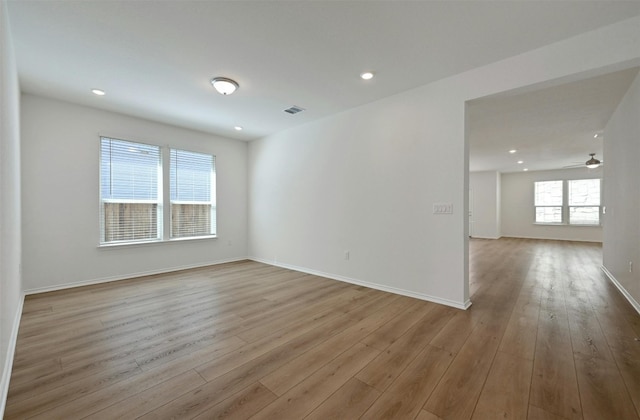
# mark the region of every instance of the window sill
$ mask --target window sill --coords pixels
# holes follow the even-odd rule
[[[202,235],[204,236],[186,237],[174,238],[162,242],[176,242],[200,240],[215,239],[217,238],[217,235]]]
[[[99,244],[98,247],[100,249],[116,249],[132,247],[142,247],[154,245],[159,245],[171,243],[176,243],[196,241],[205,240],[218,239],[217,235],[208,235],[206,236],[187,237],[179,238],[174,238],[166,240],[140,241],[142,242],[127,242],[111,243]]]
[[[534,221],[533,225],[538,226],[561,226],[568,227],[592,227],[596,228],[598,227],[602,227],[601,223],[596,225],[592,224],[577,224],[557,223],[535,223]]]

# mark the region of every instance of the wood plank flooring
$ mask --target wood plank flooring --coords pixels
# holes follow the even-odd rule
[[[249,261],[239,262],[30,296],[25,301],[6,408],[5,419],[393,419],[640,419],[640,317],[600,271],[601,251],[599,244],[502,238],[502,240],[470,240],[470,284],[473,306],[465,311]]]

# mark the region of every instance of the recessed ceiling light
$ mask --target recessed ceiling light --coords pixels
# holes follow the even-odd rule
[[[512,149],[508,151],[510,152],[508,153],[513,154],[517,152],[517,151],[516,149]]]
[[[596,138],[600,135],[597,133],[595,135],[594,133],[594,138]]]
[[[528,171],[528,168],[524,168],[523,171]]]
[[[226,96],[232,94],[235,90],[239,88],[238,83],[231,79],[223,77],[216,77],[211,80],[211,83],[216,90],[221,94]]]
[[[369,80],[373,78],[374,77],[374,73],[369,71],[368,72],[364,72],[360,74],[360,77],[364,80]]]
[[[517,161],[518,164],[522,164],[525,163],[521,160]]]
[[[100,96],[104,96],[106,92],[100,89],[93,89],[90,91],[96,95]]]
[[[240,126],[236,126],[233,128],[237,131],[242,131],[243,129],[244,128]]]

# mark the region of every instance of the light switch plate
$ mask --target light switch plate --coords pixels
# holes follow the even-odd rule
[[[453,207],[452,203],[434,203],[433,206],[433,214],[452,214],[453,212]]]

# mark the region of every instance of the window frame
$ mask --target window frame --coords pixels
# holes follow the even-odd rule
[[[584,227],[602,227],[602,212],[603,206],[602,201],[603,191],[602,179],[597,177],[593,178],[558,179],[533,181],[533,224],[543,226],[561,226]],[[581,206],[569,205],[569,184],[571,181],[594,180],[594,179],[599,181],[599,205],[589,205]],[[562,181],[562,206],[536,206],[535,197],[535,184],[539,182],[550,182],[553,181]],[[591,224],[571,223],[570,213],[572,207],[598,207],[598,224]],[[562,222],[536,222],[536,211],[537,207],[562,207],[561,214]]]
[[[99,136],[99,160],[98,164],[99,180],[99,246],[111,246],[157,242],[162,240],[163,213],[162,168],[162,147],[148,143],[127,140],[111,136]],[[155,167],[156,171],[155,177],[156,181],[155,191],[157,199],[114,198],[103,198],[103,142],[106,140],[113,143],[113,141],[132,145],[129,147],[135,147],[152,148],[157,150],[158,159]],[[151,211],[155,212],[155,218],[154,227],[156,235],[151,237],[137,239],[111,240],[107,240],[107,225],[106,221],[107,213],[104,206],[109,203],[126,205],[129,204],[154,204],[157,206]],[[109,174],[113,177],[113,168],[111,165],[109,169]]]
[[[134,140],[130,140],[126,138],[99,134],[98,139],[98,215],[99,219],[98,228],[98,248],[111,248],[137,246],[197,240],[217,239],[217,181],[216,166],[217,156],[207,151],[198,151]],[[144,239],[105,241],[105,229],[104,202],[111,199],[103,199],[102,164],[102,145],[103,139],[108,139],[151,147],[158,148],[160,157],[158,167],[157,180],[158,184],[157,189],[158,198],[156,212],[157,238]],[[212,173],[210,182],[211,192],[210,200],[211,206],[211,233],[194,236],[188,236],[172,237],[171,216],[171,202],[170,179],[171,165],[170,158],[171,150],[178,150],[212,156]],[[152,199],[150,202],[156,203]]]
[[[598,178],[587,178],[583,179],[574,179],[566,181],[567,187],[567,224],[574,226],[600,226],[602,222],[601,214],[602,208],[602,180]],[[571,183],[578,181],[590,181],[593,180],[598,180],[598,204],[578,205],[571,205]],[[571,218],[571,210],[574,208],[598,208],[598,223],[572,223]]]
[[[566,194],[565,193],[564,183],[563,180],[548,180],[544,181],[534,181],[534,224],[551,225],[561,225],[565,222],[565,218],[563,206]],[[536,194],[536,190],[537,184],[542,183],[552,183],[560,183],[561,195],[560,204],[550,204],[538,205],[536,202],[537,195]],[[550,209],[559,208],[560,210],[560,222],[537,222],[537,213],[538,208],[552,208]]]
[[[215,237],[217,233],[217,207],[216,162],[216,156],[212,154],[199,152],[171,147],[172,148],[168,148],[169,158],[169,192],[168,196],[169,218],[169,240],[184,240],[211,237]],[[209,173],[209,201],[174,200],[172,197],[173,192],[172,188],[174,162],[172,160],[172,151],[190,153],[191,154],[203,155],[211,158],[211,167]],[[174,218],[174,204],[179,205],[208,205],[209,221],[209,232],[205,234],[199,234],[187,236],[174,236],[174,226],[173,222]]]

